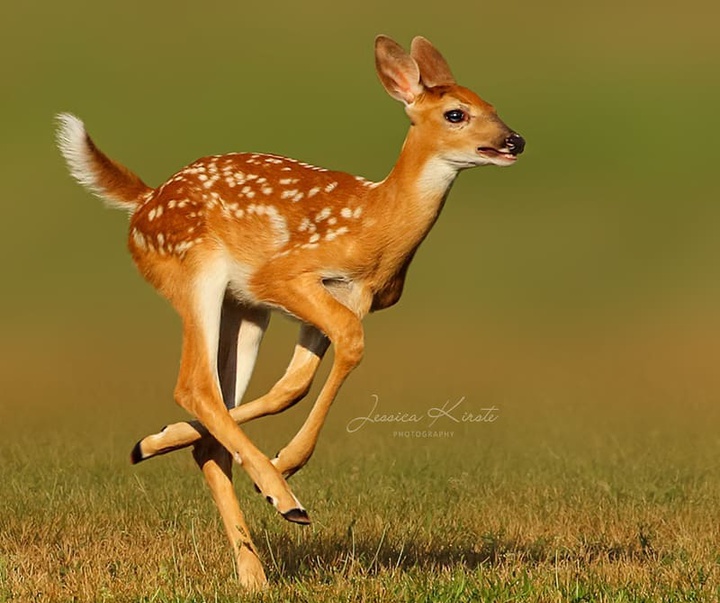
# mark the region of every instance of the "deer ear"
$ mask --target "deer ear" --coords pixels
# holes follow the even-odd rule
[[[424,37],[418,36],[413,39],[411,46],[411,55],[419,67],[422,81],[425,86],[430,87],[442,85],[455,84],[455,80],[447,62],[437,49]]]
[[[424,88],[420,81],[420,71],[417,63],[401,46],[388,37],[381,35],[375,39],[375,55],[377,72],[381,82],[390,96],[408,105],[413,103],[422,92]]]

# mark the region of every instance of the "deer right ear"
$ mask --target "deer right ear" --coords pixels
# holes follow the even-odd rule
[[[416,61],[419,67],[422,80],[425,86],[429,87],[433,87],[442,85],[455,84],[455,80],[447,62],[436,48],[426,39],[421,36],[418,36],[413,39],[411,46],[411,55]]]
[[[420,72],[416,61],[398,44],[387,36],[379,35],[375,41],[375,49],[376,69],[381,82],[390,96],[408,105],[413,103],[422,92],[424,88],[420,80]]]

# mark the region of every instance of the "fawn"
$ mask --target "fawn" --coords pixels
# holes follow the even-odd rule
[[[182,169],[155,190],[137,176],[99,151],[76,116],[59,114],[58,144],[73,176],[110,205],[130,212],[129,250],[141,274],[168,299],[183,320],[183,346],[175,400],[198,420],[170,425],[138,442],[131,455],[134,463],[190,445],[218,507],[234,553],[240,582],[251,590],[267,583],[232,485],[232,460],[243,468],[269,502],[290,522],[309,524],[309,516],[285,481],[305,464],[313,452],[326,415],[342,384],[363,357],[363,319],[368,313],[390,307],[399,300],[411,259],[438,217],[453,182],[460,170],[483,165],[511,166],[525,147],[524,139],[501,122],[493,107],[468,89],[456,84],[447,62],[427,39],[415,37],[409,54],[389,37],[379,36],[374,40],[377,75],[390,96],[402,102],[412,124],[395,167],[381,183],[313,166],[284,157],[257,153],[236,153],[202,158]],[[330,342],[336,347],[332,369],[298,434],[270,461],[248,438],[238,424],[287,409],[305,396]],[[302,326],[288,370],[264,397],[241,404],[272,309],[297,317]]]

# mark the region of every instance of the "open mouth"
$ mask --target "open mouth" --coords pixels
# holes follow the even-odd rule
[[[507,151],[502,151],[489,147],[481,147],[477,149],[479,154],[493,161],[509,162],[513,162],[517,160],[517,155]]]

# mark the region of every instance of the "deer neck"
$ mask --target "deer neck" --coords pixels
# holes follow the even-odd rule
[[[376,189],[381,207],[392,214],[384,219],[392,220],[395,225],[403,225],[401,231],[402,241],[414,250],[423,240],[436,221],[460,168],[439,156],[432,144],[419,135],[415,126],[411,126],[398,159],[390,174]]]

